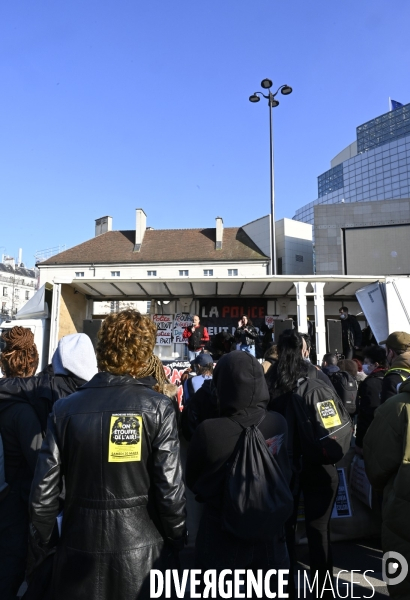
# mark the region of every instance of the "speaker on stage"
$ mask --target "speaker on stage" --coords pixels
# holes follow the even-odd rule
[[[342,325],[340,319],[327,319],[327,343],[328,353],[342,354],[343,350],[342,343]]]

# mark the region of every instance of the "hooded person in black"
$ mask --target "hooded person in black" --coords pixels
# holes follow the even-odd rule
[[[52,360],[52,371],[49,367],[37,376],[31,375],[37,368],[38,356],[34,369],[25,373],[32,376],[23,377],[21,371],[6,368],[3,360],[2,368],[7,377],[0,380],[0,428],[4,449],[5,476],[9,493],[0,503],[0,600],[14,599],[19,588],[24,579],[27,558],[29,513],[28,508],[29,494],[38,456],[47,427],[47,418],[55,401],[74,392],[97,372],[96,356],[90,338],[84,334],[73,334],[61,338]],[[19,352],[26,351],[27,339],[25,345]],[[31,335],[34,343],[34,335],[28,330]],[[25,329],[18,327],[12,329]]]
[[[221,523],[221,515],[224,485],[227,474],[226,463],[234,452],[243,428],[259,423],[259,428],[285,476],[289,481],[291,475],[287,453],[287,428],[285,419],[277,413],[265,411],[269,401],[269,392],[266,384],[262,367],[254,357],[245,352],[235,351],[221,357],[216,366],[213,379],[218,398],[220,417],[206,420],[196,429],[189,446],[186,468],[186,481],[188,486],[196,495],[197,501],[205,503],[205,510],[201,522],[196,542],[195,555],[196,566],[202,570],[213,569],[273,569],[288,568],[288,556],[284,536],[273,534],[271,543],[254,543],[246,542],[222,530]]]

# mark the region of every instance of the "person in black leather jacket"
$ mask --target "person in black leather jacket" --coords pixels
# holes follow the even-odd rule
[[[185,501],[180,462],[178,434],[174,409],[169,398],[157,392],[137,379],[140,373],[146,371],[155,343],[156,328],[149,318],[133,310],[108,315],[102,325],[97,351],[99,373],[73,395],[56,402],[49,420],[47,435],[40,452],[31,492],[31,533],[41,549],[50,538],[58,512],[58,496],[65,478],[66,492],[61,538],[57,547],[53,576],[53,597],[59,600],[110,600],[115,599],[132,600],[150,597],[150,569],[176,568],[175,554],[185,541]]]

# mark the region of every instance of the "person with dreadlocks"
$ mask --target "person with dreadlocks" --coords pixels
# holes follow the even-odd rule
[[[97,372],[96,356],[90,338],[83,333],[67,335],[60,340],[52,359],[52,367],[35,376],[38,364],[38,356],[32,331],[20,327],[15,327],[3,333],[3,342],[5,346],[1,355],[1,369],[5,377],[0,380],[0,431],[3,441],[6,466],[5,481],[9,484],[7,497],[0,501],[0,600],[15,598],[18,589],[23,580],[26,565],[28,526],[28,500],[38,452],[46,432],[48,415],[55,401],[74,392]],[[50,559],[37,566],[29,578],[29,591],[32,586],[43,585],[46,570],[53,565]]]
[[[114,598],[133,600],[150,598],[150,569],[169,569],[178,567],[178,551],[185,543],[185,500],[180,458],[178,433],[174,409],[169,398],[153,389],[153,374],[159,387],[164,385],[163,371],[157,359],[152,358],[156,337],[156,327],[150,319],[133,309],[107,315],[101,326],[97,348],[98,373],[74,394],[55,403],[49,419],[46,438],[40,452],[30,497],[31,532],[40,549],[49,541],[59,509],[58,496],[64,473],[66,492],[61,536],[56,550],[52,584],[53,598],[60,600],[110,600]]]
[[[159,357],[152,355],[147,362],[146,367],[142,368],[138,378],[140,382],[158,392],[167,396],[171,399],[175,412],[178,428],[179,430],[181,419],[181,414],[177,397],[178,387],[170,382],[167,378],[165,372],[164,367]]]
[[[0,404],[0,433],[4,454],[5,487],[0,498],[0,599],[5,600],[15,599],[18,590],[24,579],[26,565],[29,516],[28,509],[28,498],[37,458],[42,442],[41,424],[33,407],[26,403],[16,403],[11,400]],[[32,330],[17,326],[4,332],[2,336],[2,352],[0,358],[0,367],[5,377],[28,377],[33,375],[37,369],[39,358]]]

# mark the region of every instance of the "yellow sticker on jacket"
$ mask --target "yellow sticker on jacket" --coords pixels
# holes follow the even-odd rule
[[[111,415],[109,435],[109,447],[108,462],[128,462],[141,460],[141,445],[142,423],[142,416],[130,413],[124,413],[120,414],[115,414]]]
[[[329,400],[317,403],[317,408],[324,427],[328,429],[341,425],[341,421],[338,413],[336,408],[334,400]]]

